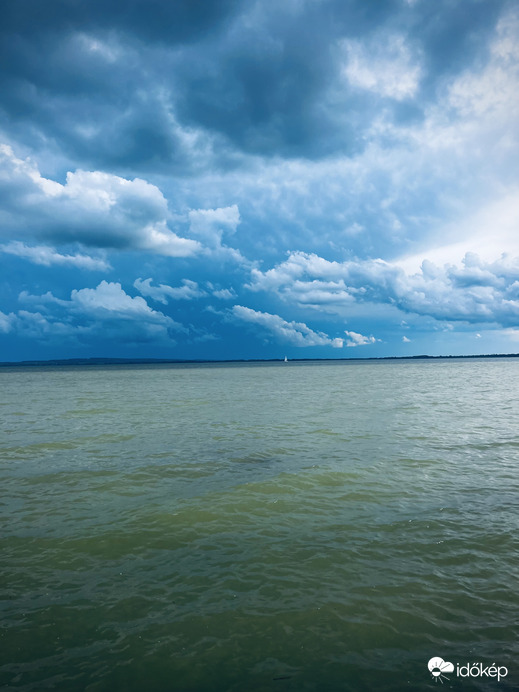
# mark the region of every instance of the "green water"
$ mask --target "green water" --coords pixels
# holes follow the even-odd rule
[[[461,665],[476,662],[508,667],[508,675],[501,680],[447,676],[441,689],[519,690],[518,651],[519,359],[447,361],[58,368],[0,369],[0,480],[1,566],[0,688],[8,690],[55,690],[183,692],[417,690],[440,689],[426,667],[433,655]]]

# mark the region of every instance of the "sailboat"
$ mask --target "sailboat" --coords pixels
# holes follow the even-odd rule
[[[285,355],[284,360],[285,363],[289,361],[288,360],[286,356]]]

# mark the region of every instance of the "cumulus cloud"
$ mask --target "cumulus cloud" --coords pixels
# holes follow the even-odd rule
[[[0,332],[5,334],[12,330],[12,326],[13,316],[12,314],[8,315],[0,311]]]
[[[74,289],[71,293],[70,301],[73,307],[85,313],[104,316],[114,314],[121,316],[148,318],[152,316],[161,320],[166,317],[161,313],[157,312],[149,307],[144,299],[138,296],[134,298],[126,294],[119,283],[103,281],[95,288]]]
[[[209,209],[196,209],[188,212],[190,234],[204,242],[204,254],[214,257],[231,260],[241,264],[248,263],[239,250],[228,246],[223,243],[223,235],[233,235],[241,221],[238,205],[234,204],[228,207]]]
[[[211,294],[218,299],[229,300],[236,298],[236,293],[233,288],[228,289],[227,287],[222,289],[214,289]]]
[[[168,339],[173,344],[173,334],[183,333],[187,335],[188,329],[168,316],[149,307],[145,300],[140,296],[132,297],[123,290],[121,284],[114,282],[101,281],[96,288],[73,289],[69,299],[59,299],[50,292],[39,296],[22,292],[19,297],[20,302],[37,306],[38,312],[22,310],[7,316],[9,330],[27,334],[32,333],[41,337],[67,334],[72,336],[93,337],[101,332],[130,342]]]
[[[326,260],[314,254],[291,253],[286,261],[265,272],[253,269],[250,289],[274,292],[287,302],[302,305],[310,303],[332,311],[342,302],[343,306],[354,303],[390,304],[403,311],[431,317],[441,320],[510,325],[519,320],[519,259],[505,256],[494,262],[485,262],[472,252],[466,255],[461,266],[449,265],[439,267],[425,260],[419,272],[407,275],[398,264],[377,260],[335,262]],[[317,280],[320,288],[318,296],[314,288]]]
[[[206,244],[212,246],[217,246],[221,244],[223,233],[234,234],[240,222],[240,216],[238,206],[235,204],[224,208],[191,210],[188,214],[190,225],[190,232],[195,235],[203,239]]]
[[[304,347],[307,346],[331,346],[335,348],[341,348],[344,341],[340,338],[331,338],[321,332],[316,332],[303,323],[292,321],[289,322],[277,315],[258,311],[239,305],[235,305],[232,310],[233,316],[237,319],[244,322],[256,325],[269,332],[280,341],[284,341],[296,346]]]
[[[51,247],[47,246],[29,246],[19,241],[13,241],[7,244],[0,245],[0,252],[17,256],[26,259],[35,264],[45,266],[67,266],[94,271],[107,271],[112,268],[109,263],[104,259],[76,253],[75,255],[65,254],[61,254]]]
[[[27,291],[20,291],[18,298],[18,302],[25,304],[36,305],[43,310],[45,305],[52,304],[61,305],[65,307],[69,305],[69,301],[61,299],[53,295],[52,291],[48,291],[44,294],[38,295],[31,294]]]
[[[157,286],[151,286],[152,279],[150,278],[143,280],[139,278],[134,281],[134,286],[142,295],[167,305],[168,298],[175,300],[190,300],[208,295],[201,289],[196,282],[186,279],[182,280],[182,286],[178,287],[174,287],[164,284],[160,284]]]
[[[17,158],[9,146],[1,145],[0,150],[0,199],[3,203],[3,223],[13,226],[21,233],[40,236],[58,243],[78,242],[84,246],[125,250],[143,250],[165,256],[184,257],[194,255],[202,250],[198,241],[177,236],[168,227],[168,209],[167,202],[162,193],[156,186],[138,178],[131,180],[99,171],[78,171],[67,173],[65,185],[45,178],[31,161]]]
[[[237,296],[236,292],[233,287],[225,288],[221,288],[220,286],[216,285],[209,281],[206,282],[206,287],[213,297],[222,300],[228,300],[235,299]]]
[[[345,333],[348,338],[346,341],[346,347],[353,347],[367,345],[375,343],[377,340],[372,336],[365,336],[359,333],[352,331],[345,331]]]
[[[12,318],[12,327],[13,331],[26,337],[33,338],[39,340],[45,340],[59,338],[75,338],[93,333],[93,327],[79,324],[74,325],[70,321],[62,320],[37,312],[31,312],[23,310],[19,310]]]
[[[85,288],[71,291],[70,305],[73,310],[102,321],[127,321],[144,326],[156,333],[163,333],[172,331],[187,333],[187,329],[182,325],[163,313],[150,308],[144,299],[140,297],[131,297],[124,291],[119,283],[102,281],[95,289]]]

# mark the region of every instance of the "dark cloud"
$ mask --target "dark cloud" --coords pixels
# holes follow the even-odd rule
[[[43,3],[24,0],[19,3],[4,3],[0,17],[0,57],[6,68],[0,76],[1,103],[0,122],[8,133],[15,132],[22,141],[36,148],[44,140],[54,140],[58,148],[94,167],[145,168],[167,164],[171,167],[186,165],[186,160],[168,116],[169,96],[156,97],[161,89],[162,71],[173,73],[164,47],[171,49],[202,38],[209,31],[213,35],[240,3],[234,0],[169,2],[78,2],[54,1]],[[169,78],[165,91],[170,91],[173,85]]]
[[[172,2],[160,0],[90,0],[86,2],[71,0],[53,0],[43,3],[38,0],[20,0],[16,2],[3,2],[2,7],[2,22],[3,32],[12,36],[25,35],[30,37],[44,33],[53,34],[75,30],[103,31],[112,30],[130,33],[146,41],[162,41],[168,43],[182,43],[194,40],[210,30],[214,31],[241,4],[240,0],[176,0]]]
[[[428,67],[429,80],[436,80],[444,75],[456,73],[479,56],[485,53],[487,49],[485,38],[496,22],[503,9],[509,3],[505,0],[490,2],[483,0],[470,0],[460,3],[453,0],[444,0],[436,3],[422,2],[418,3],[412,32],[420,40]]]
[[[378,27],[399,3],[346,3],[328,2],[318,6],[310,3],[286,7],[269,3],[255,5],[253,10],[235,22],[236,29],[225,41],[213,42],[200,51],[192,45],[187,52],[189,58],[183,75],[181,96],[178,107],[179,117],[184,124],[194,123],[208,130],[222,134],[240,150],[257,154],[313,157],[335,154],[340,150],[351,154],[359,149],[360,139],[356,130],[362,123],[361,112],[366,100],[350,94],[347,100],[348,122],[337,114],[328,93],[338,73],[334,48],[337,39]]]
[[[169,2],[89,2],[23,0],[3,4],[1,54],[5,68],[1,79],[3,128],[35,148],[43,139],[89,166],[103,169],[193,172],[199,163],[187,136],[194,129],[207,134],[206,144],[213,154],[204,164],[230,166],[229,150],[262,155],[316,158],[341,153],[351,155],[365,147],[365,131],[380,109],[381,96],[363,92],[341,78],[341,61],[337,46],[339,41],[361,39],[384,51],[385,35],[404,34],[415,54],[424,55],[422,102],[402,104],[389,98],[383,107],[400,121],[420,119],[427,96],[432,97],[438,79],[446,72],[457,70],[485,46],[484,34],[492,28],[502,3],[474,1],[462,4],[444,0],[433,3],[368,2],[364,0],[287,3],[192,0]]]

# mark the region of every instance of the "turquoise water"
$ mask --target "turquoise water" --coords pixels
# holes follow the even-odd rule
[[[1,566],[0,688],[16,690],[55,690],[183,692],[417,690],[439,689],[426,664],[433,655],[456,663],[507,666],[509,674],[501,680],[447,676],[442,689],[519,690],[518,651],[519,359],[474,360],[51,368],[0,369],[0,480]]]

